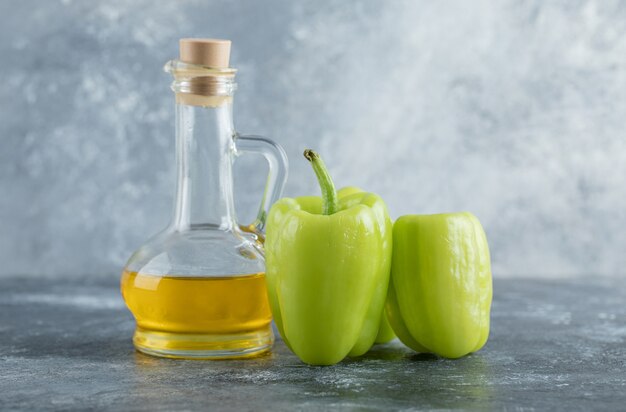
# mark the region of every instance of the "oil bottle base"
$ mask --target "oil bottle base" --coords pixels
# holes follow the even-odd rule
[[[273,344],[274,338],[271,326],[269,325],[263,329],[236,334],[188,334],[153,331],[137,327],[133,338],[133,342],[137,350],[148,355],[170,358],[185,359],[198,359],[215,360],[245,358],[257,356],[269,351]]]

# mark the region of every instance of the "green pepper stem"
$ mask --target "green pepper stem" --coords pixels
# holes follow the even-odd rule
[[[319,154],[312,150],[306,149],[304,152],[304,156],[311,164],[318,180],[321,189],[322,197],[322,215],[331,215],[337,212],[339,207],[338,202],[338,196],[333,182],[324,163]]]

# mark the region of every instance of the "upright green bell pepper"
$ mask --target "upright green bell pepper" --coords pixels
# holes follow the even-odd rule
[[[369,350],[377,336],[386,298],[391,259],[392,225],[386,206],[379,196],[352,188],[346,188],[337,193],[321,159],[316,153],[306,150],[305,157],[311,162],[322,190],[322,197],[283,198],[274,204],[268,216],[265,245],[266,259],[266,281],[269,299],[275,323],[283,339],[290,349],[306,363],[316,365],[329,365],[337,363],[347,356],[359,356]]]
[[[431,352],[447,358],[457,358],[478,350],[486,343],[489,332],[492,286],[489,251],[485,234],[479,221],[473,214],[465,213],[402,216],[393,225],[393,250],[392,269],[387,302],[387,315],[394,331],[403,343],[418,352]]]
[[[379,344],[387,343],[396,337],[387,318],[385,310],[383,310],[379,324],[378,331],[374,343]],[[341,189],[337,192],[340,199],[345,197],[354,193],[364,192],[363,190],[357,187],[353,186],[349,186]]]

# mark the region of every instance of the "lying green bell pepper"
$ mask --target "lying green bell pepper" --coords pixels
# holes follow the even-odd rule
[[[390,341],[396,337],[396,336],[390,324],[385,312],[384,310],[381,319],[379,329],[375,341],[376,344],[381,344],[386,343]]]
[[[417,352],[430,352],[448,358],[458,358],[482,348],[487,340],[489,332],[492,285],[489,250],[485,234],[479,221],[474,215],[465,212],[448,214],[403,216],[396,221],[393,228],[393,251],[392,268],[386,309],[391,326],[402,342]]]
[[[306,363],[316,365],[329,365],[337,363],[347,356],[359,356],[369,350],[377,336],[386,298],[391,260],[392,226],[385,203],[377,195],[361,191],[357,188],[346,188],[337,193],[321,159],[316,153],[306,150],[305,157],[311,162],[322,190],[322,197],[283,198],[274,204],[268,216],[265,245],[266,261],[266,281],[271,309],[278,330],[288,347]]]

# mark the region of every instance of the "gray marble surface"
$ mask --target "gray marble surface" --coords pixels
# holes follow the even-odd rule
[[[350,359],[331,367],[310,367],[303,364],[279,341],[270,355],[246,361],[180,361],[155,358],[136,353],[131,342],[134,321],[124,306],[114,281],[8,278],[0,280],[0,410],[63,410],[80,409],[165,411],[170,410],[329,410],[503,409],[510,410],[624,410],[626,398],[626,285],[613,279],[591,278],[562,281],[497,279],[492,316],[493,325],[489,343],[479,352],[458,360],[445,360],[429,355],[416,355],[396,341],[375,347],[361,359]]]

